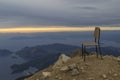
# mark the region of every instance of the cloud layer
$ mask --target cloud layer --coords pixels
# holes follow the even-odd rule
[[[0,3],[0,27],[4,27],[21,26],[96,26],[94,25],[100,26],[104,25],[111,26],[119,26],[120,24],[120,8],[119,10],[120,4],[119,6],[120,0],[1,0]]]

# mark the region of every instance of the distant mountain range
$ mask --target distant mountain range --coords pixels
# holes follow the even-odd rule
[[[16,52],[16,54],[25,59],[30,60],[34,60],[36,58],[43,57],[47,55],[59,54],[63,53],[69,55],[71,52],[72,51],[76,49],[80,49],[80,47],[76,46],[69,45],[57,43],[54,44],[46,45],[37,46],[33,47],[26,47]]]
[[[80,47],[76,46],[69,45],[56,43],[55,44],[45,45],[38,46],[32,47],[26,47],[16,52],[16,54],[25,59],[26,60],[28,61],[22,64],[15,64],[11,66],[11,67],[13,71],[13,73],[24,71],[24,70],[29,68],[30,66],[35,67],[40,70],[47,67],[52,64],[58,59],[59,55],[63,53],[67,55],[70,55],[72,52],[73,51],[77,49],[80,49]]]
[[[19,72],[23,71],[27,69],[31,66],[31,67],[35,67],[39,70],[41,70],[47,67],[55,62],[61,54],[65,54],[69,56],[70,55],[76,50],[81,50],[81,47],[71,45],[56,43],[55,44],[43,45],[32,47],[26,47],[16,52],[16,54],[25,59],[26,60],[28,60],[24,63],[20,64],[15,64],[11,66],[11,67],[13,71],[13,73]],[[103,55],[109,55],[120,56],[120,50],[119,48],[107,47],[102,47],[102,51]],[[88,51],[94,51],[94,48],[88,48]]]

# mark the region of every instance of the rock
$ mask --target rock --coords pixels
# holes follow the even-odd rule
[[[62,54],[54,65],[53,68],[53,69],[58,68],[59,68],[70,59],[71,59],[71,58],[63,54]]]
[[[101,76],[105,79],[107,79],[107,78],[106,74],[104,74]]]
[[[112,71],[109,71],[109,74],[112,74]]]
[[[62,71],[68,71],[69,69],[69,67],[68,66],[64,66],[59,70]]]
[[[112,69],[110,70],[113,72],[116,70]]]
[[[114,74],[115,77],[119,76],[117,75],[119,74]]]
[[[85,66],[90,66],[90,64],[89,63],[85,63]]]
[[[61,58],[63,63],[67,62],[67,61],[72,58],[69,57],[64,54],[63,54],[59,57]]]
[[[50,77],[51,76],[51,72],[42,72],[44,78]]]
[[[45,80],[45,77],[42,76],[42,77],[35,79],[38,80]]]
[[[87,79],[89,80],[93,80],[95,79],[91,77],[89,78]]]
[[[60,77],[56,76],[55,75],[55,79],[58,79]]]
[[[118,56],[117,61],[120,62],[120,57],[119,58]]]
[[[37,80],[45,80],[45,77],[41,77]]]
[[[80,67],[81,70],[84,70],[84,67]]]
[[[62,80],[62,77],[57,78],[60,80]]]
[[[72,76],[74,76],[79,75],[79,71],[77,69],[73,69],[72,72]]]
[[[68,65],[68,67],[72,70],[78,67],[77,66],[74,62],[73,64]]]
[[[86,72],[84,68],[85,67],[80,67],[81,72],[84,73]]]

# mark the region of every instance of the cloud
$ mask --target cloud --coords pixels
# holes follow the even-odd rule
[[[119,6],[120,1],[118,0],[80,0],[18,0],[1,0],[0,3],[0,27],[4,27],[21,26],[90,26],[97,25],[99,26],[104,25],[108,25],[110,26],[115,25],[119,26],[120,20],[120,15],[119,17],[120,12],[120,8],[119,10],[120,4]]]
[[[89,6],[84,7],[76,6],[75,8],[79,9],[90,10],[97,10],[97,8],[95,7],[87,7]]]

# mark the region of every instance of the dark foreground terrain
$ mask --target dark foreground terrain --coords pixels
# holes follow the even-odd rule
[[[86,62],[84,62],[82,58],[80,56],[76,56],[71,58],[66,56],[62,56],[62,54],[57,61],[58,62],[56,62],[52,65],[47,68],[36,73],[30,77],[25,79],[26,80],[120,80],[120,57],[107,56],[103,56],[103,60],[99,59],[101,58],[96,58],[96,55],[91,55],[87,56]]]

